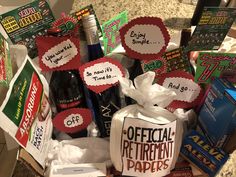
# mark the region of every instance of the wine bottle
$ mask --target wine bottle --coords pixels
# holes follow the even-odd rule
[[[76,107],[85,108],[86,104],[84,96],[83,89],[82,81],[77,70],[65,70],[63,71],[53,71],[50,83],[50,87],[54,101],[56,106],[57,112],[59,112],[72,108],[78,108]]]
[[[50,87],[50,96],[56,108],[56,112],[59,113],[66,110],[73,108],[87,108],[87,107],[84,94],[83,82],[81,78],[80,79],[79,71],[76,69],[72,69],[70,70],[63,70],[53,71],[52,74],[50,81],[49,87]],[[87,129],[83,129],[85,130],[78,130],[78,132],[72,133],[68,133],[66,134],[73,138],[83,137],[87,136]],[[62,36],[61,31],[57,29],[49,29],[47,34],[54,36]],[[53,131],[58,133],[56,134],[60,134],[60,130],[58,130]]]
[[[108,137],[110,134],[110,129],[112,117],[115,112],[120,109],[121,105],[121,101],[119,93],[120,93],[119,86],[112,86],[112,87],[98,94],[95,93],[91,91],[89,93],[92,104],[94,111],[96,123],[100,132],[101,137]],[[101,58],[105,55],[104,54],[99,41],[98,30],[96,23],[95,16],[93,15],[89,15],[82,18],[83,27],[85,32],[87,42],[88,46],[89,61],[92,61],[96,59]]]

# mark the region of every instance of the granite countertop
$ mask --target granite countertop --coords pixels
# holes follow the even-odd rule
[[[74,0],[73,10],[77,10],[87,5],[92,4],[99,20],[101,24],[107,20],[108,20],[124,10],[128,11],[129,20],[137,17],[144,16],[153,16],[162,18],[169,31],[170,35],[180,31],[181,29],[190,27],[190,20],[193,14],[195,7],[196,6],[192,5],[181,3],[177,0],[145,0],[122,0],[118,1],[102,0]],[[217,176],[218,177],[236,177],[236,151],[230,155],[230,159],[227,162],[223,167]]]
[[[95,10],[97,16],[101,24],[107,20],[108,20],[124,10],[128,10],[128,16],[129,20],[137,17],[144,16],[153,16],[162,18],[165,24],[168,28],[170,35],[180,30],[184,27],[190,27],[190,20],[192,16],[195,6],[187,4],[181,3],[177,0],[157,0],[159,1],[151,0],[124,0],[120,1],[100,0],[75,0],[73,6],[73,10],[77,10],[87,5],[92,4]]]

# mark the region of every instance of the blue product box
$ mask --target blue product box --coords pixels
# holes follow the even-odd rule
[[[221,149],[212,147],[206,138],[193,129],[192,131],[187,134],[184,139],[182,144],[181,151],[181,155],[187,160],[195,166],[196,166],[211,177],[215,176],[216,174],[224,164],[227,160],[229,156],[223,151]]]
[[[228,137],[232,134],[236,127],[236,88],[228,80],[221,78],[215,78],[210,88],[204,103],[199,113],[199,117],[198,118],[200,126],[207,137],[210,141],[211,144],[217,147],[223,147]]]

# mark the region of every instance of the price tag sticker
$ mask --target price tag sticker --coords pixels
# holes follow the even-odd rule
[[[120,32],[122,45],[125,49],[127,54],[132,58],[144,60],[153,60],[157,58],[162,55],[165,51],[169,42],[170,38],[170,37],[166,28],[164,24],[160,18],[154,17],[142,17],[131,20],[130,22],[120,29]]]
[[[102,58],[97,60],[87,63],[83,65],[79,68],[80,74],[81,77],[88,88],[89,89],[96,93],[99,93],[104,91],[116,84],[118,83],[118,77],[124,77],[124,71],[122,65],[117,61],[110,58]]]
[[[199,104],[203,95],[203,91],[201,87],[196,83],[194,81],[194,77],[190,74],[186,72],[182,71],[171,71],[173,72],[162,74],[158,76],[157,77],[157,82],[164,87],[176,92],[177,95],[175,99],[168,107],[172,109],[183,108],[191,108]]]

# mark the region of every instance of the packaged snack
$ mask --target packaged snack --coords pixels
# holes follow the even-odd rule
[[[120,83],[124,94],[136,100],[138,104],[130,105],[116,112],[112,119],[110,139],[110,149],[111,159],[116,169],[122,173],[122,175],[135,176],[156,176],[163,176],[169,174],[174,167],[178,156],[182,140],[183,127],[182,123],[175,115],[164,108],[170,104],[174,98],[175,93],[159,85],[153,83],[155,76],[155,72],[148,72],[135,78],[134,82],[135,84],[135,88],[131,81],[125,78],[120,78]]]
[[[47,155],[49,142],[50,142],[52,130],[51,111],[50,106],[48,100],[48,96],[49,90],[48,85],[44,77],[38,73],[36,69],[33,65],[30,58],[27,56],[10,83],[10,87],[8,91],[5,99],[3,103],[0,108],[0,127],[9,134],[28,152],[32,155],[39,164],[43,167],[45,166],[45,159]]]

